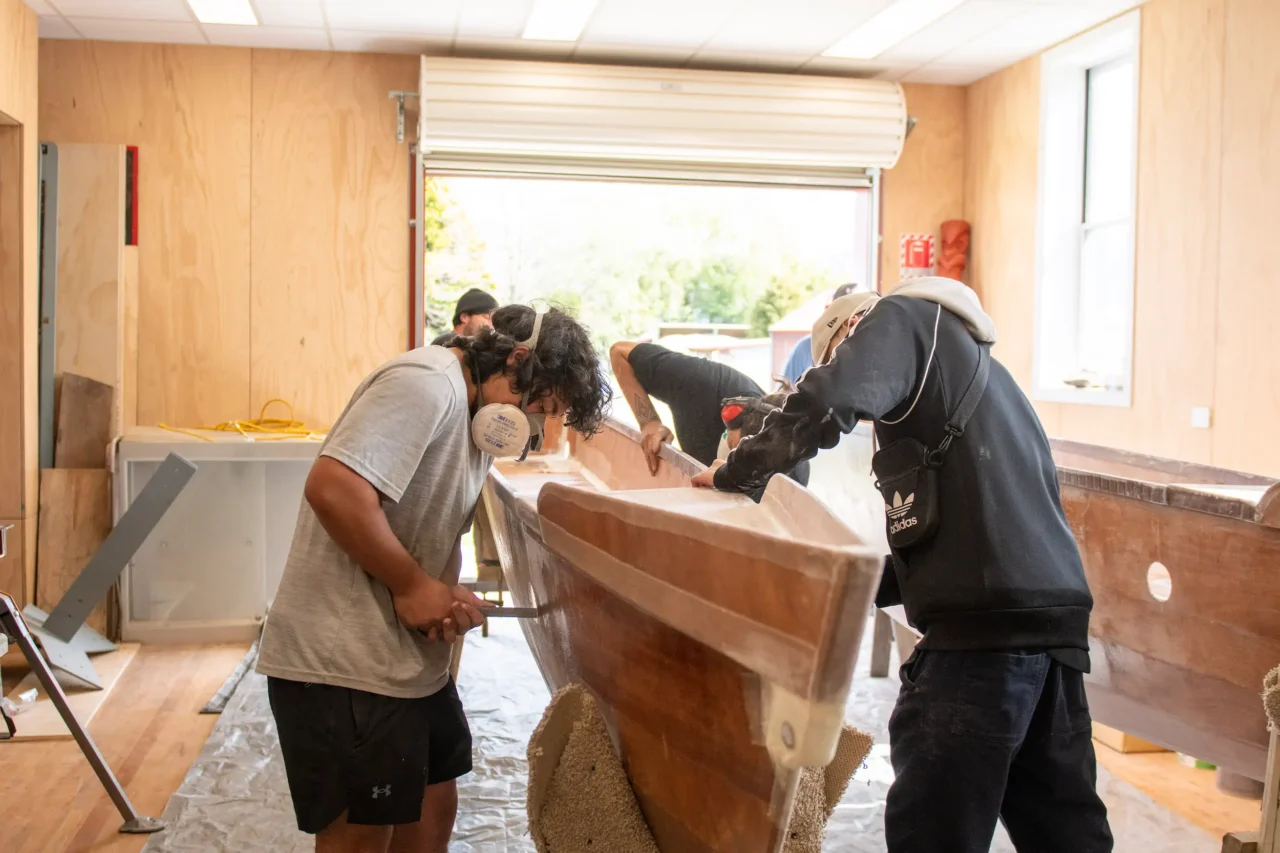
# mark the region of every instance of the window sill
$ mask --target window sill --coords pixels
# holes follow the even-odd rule
[[[1131,393],[1129,389],[1110,390],[1102,388],[1052,387],[1036,386],[1031,396],[1034,401],[1127,408],[1131,406]]]

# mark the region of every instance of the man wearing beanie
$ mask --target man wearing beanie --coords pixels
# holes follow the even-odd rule
[[[900,603],[923,639],[900,670],[901,690],[889,723],[890,755],[895,775],[886,803],[885,830],[888,853],[987,853],[998,820],[1002,820],[1017,850],[1047,853],[1110,853],[1113,845],[1104,805],[1096,793],[1096,765],[1083,674],[1090,670],[1088,630],[1092,600],[1078,551],[1062,507],[1051,448],[1034,410],[1007,370],[989,355],[996,331],[974,292],[958,281],[934,277],[910,280],[879,301],[849,330],[836,318],[829,341],[815,341],[815,350],[835,348],[829,362],[808,370],[781,410],[768,416],[760,433],[743,441],[722,466],[695,476],[693,485],[745,492],[835,443],[861,420],[873,422],[880,448],[873,461],[891,552],[875,603],[882,607]]]
[[[453,331],[441,334],[432,341],[432,345],[444,345],[456,335],[474,337],[483,328],[492,328],[491,315],[500,305],[492,294],[477,288],[471,288],[462,295],[456,304],[453,319]]]

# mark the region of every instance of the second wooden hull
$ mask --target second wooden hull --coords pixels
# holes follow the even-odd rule
[[[1086,679],[1093,718],[1101,723],[1255,779],[1264,779],[1269,738],[1260,696],[1263,677],[1280,659],[1280,530],[1265,521],[1260,510],[1270,486],[1266,480],[1232,472],[1058,442],[1057,452],[1063,504],[1078,544],[1095,603],[1090,628],[1092,672]]]

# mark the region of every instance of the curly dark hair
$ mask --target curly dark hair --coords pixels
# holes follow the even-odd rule
[[[533,372],[527,378],[522,366],[508,369],[507,360],[520,341],[526,341],[532,334],[536,311],[523,305],[506,305],[492,314],[493,329],[486,328],[473,338],[460,336],[448,344],[463,350],[476,368],[482,383],[498,372],[510,376],[512,391],[538,399],[549,393],[557,395],[566,406],[565,424],[587,437],[597,432],[604,421],[612,396],[611,386],[606,377],[587,328],[564,310],[555,306],[549,308],[543,317],[538,341],[531,355]]]

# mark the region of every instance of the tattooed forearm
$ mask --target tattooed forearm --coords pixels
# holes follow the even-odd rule
[[[651,422],[660,419],[647,395],[638,393],[632,395],[630,402],[634,414],[640,426],[643,426]]]

